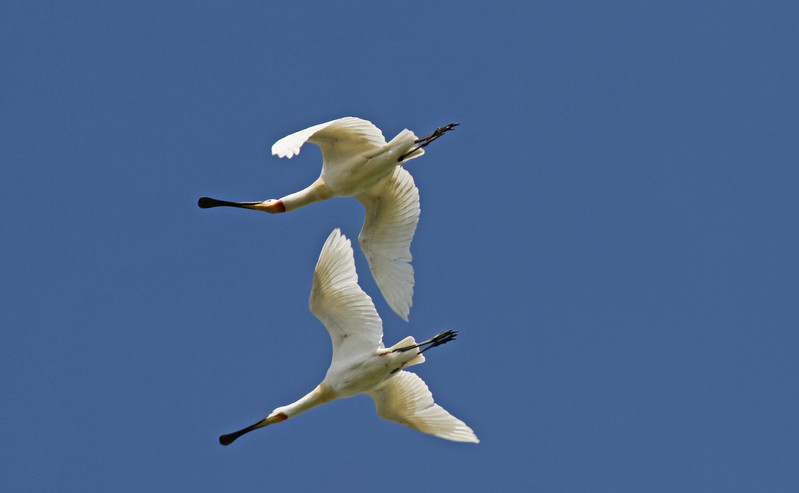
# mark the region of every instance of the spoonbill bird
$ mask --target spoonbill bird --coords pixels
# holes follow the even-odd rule
[[[228,445],[242,435],[256,429],[286,420],[317,406],[334,400],[364,393],[374,398],[378,415],[416,430],[450,440],[477,443],[478,439],[470,428],[434,402],[431,392],[421,378],[402,368],[425,362],[424,351],[455,339],[457,331],[451,330],[440,333],[431,339],[417,344],[411,335],[391,347],[385,348],[382,342],[382,322],[370,298],[359,286],[350,241],[336,229],[329,236],[323,248],[315,269],[309,304],[311,311],[326,326],[332,341],[333,349],[332,362],[323,381],[308,394],[291,404],[277,408],[261,421],[233,433],[223,435],[218,439],[222,445]]]
[[[334,196],[352,196],[359,200],[366,209],[365,221],[358,239],[377,285],[391,308],[406,321],[412,304],[414,276],[410,246],[420,215],[419,194],[412,177],[400,164],[424,154],[423,148],[457,125],[453,123],[437,129],[427,137],[419,138],[406,128],[387,144],[380,129],[368,121],[353,117],[345,117],[307,128],[278,140],[272,147],[272,154],[290,158],[297,155],[305,142],[310,142],[322,148],[323,162],[321,175],[307,188],[278,199],[271,199],[259,202],[232,202],[203,197],[197,202],[200,208],[227,206],[245,208],[274,213],[288,212],[317,201],[329,199]]]

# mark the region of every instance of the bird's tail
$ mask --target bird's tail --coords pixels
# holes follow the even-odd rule
[[[408,336],[390,348],[387,348],[389,352],[402,348],[407,348],[416,346],[416,342],[413,336]],[[416,349],[417,354],[414,358],[405,363],[405,367],[423,363],[425,359],[424,355]]]
[[[396,153],[398,157],[402,156],[401,160],[403,163],[408,160],[418,157],[424,154],[424,150],[420,148],[409,152],[416,144],[418,139],[414,132],[408,129],[405,129],[392,139],[387,145],[391,150],[392,153]]]

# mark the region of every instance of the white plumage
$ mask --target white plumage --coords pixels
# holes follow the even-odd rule
[[[352,196],[359,200],[366,208],[366,217],[358,240],[378,286],[392,310],[407,321],[412,302],[414,279],[410,247],[420,215],[419,194],[412,177],[400,164],[424,154],[423,147],[453,128],[456,124],[450,124],[440,128],[428,136],[418,139],[412,131],[405,129],[387,144],[380,129],[368,121],[353,117],[345,117],[307,128],[278,140],[272,147],[272,153],[277,156],[290,158],[298,154],[303,144],[309,141],[322,149],[323,163],[320,177],[307,188],[281,198],[257,202],[231,202],[202,197],[199,201],[200,207],[230,206],[247,208],[274,213],[290,211],[314,202],[337,196]]]
[[[439,405],[435,403],[432,395],[424,381],[416,374],[405,371],[401,371],[394,376],[385,381],[376,389],[366,393],[374,399],[378,415],[386,420],[393,421],[419,431],[454,441],[479,443],[479,441],[469,426],[453,416]]]
[[[329,236],[321,252],[314,274],[309,306],[314,315],[323,323],[329,332],[333,347],[332,361],[324,379],[314,390],[294,403],[277,408],[264,419],[244,429],[220,437],[220,442],[227,445],[243,434],[258,428],[285,420],[331,400],[365,393],[374,399],[378,415],[416,430],[450,440],[475,443],[479,441],[471,429],[434,402],[432,395],[421,378],[402,368],[424,362],[423,351],[453,340],[456,332],[451,330],[441,333],[429,340],[417,344],[410,335],[390,348],[385,348],[382,341],[382,322],[370,298],[359,286],[350,241],[336,229]]]

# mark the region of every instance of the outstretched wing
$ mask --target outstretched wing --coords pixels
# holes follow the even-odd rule
[[[310,310],[326,327],[330,335],[333,347],[333,362],[356,355],[374,352],[378,347],[382,347],[382,322],[370,298],[358,285],[351,242],[336,228],[329,236],[324,245],[314,272],[312,288],[309,303]]]
[[[378,149],[386,144],[385,138],[379,128],[368,121],[354,117],[346,117],[316,125],[289,135],[277,141],[272,147],[272,154],[290,158],[299,153],[302,146],[305,142],[310,142],[319,146],[322,150],[324,160],[336,162],[339,156],[351,156]]]
[[[368,393],[375,402],[378,415],[383,418],[403,425],[418,431],[434,435],[448,440],[479,443],[479,441],[472,429],[434,402],[433,397],[427,386],[421,378],[412,372],[401,371],[394,376],[388,379],[375,390]]]
[[[400,317],[407,321],[412,301],[414,281],[414,273],[411,261],[410,245],[414,235],[420,215],[419,192],[410,173],[401,166],[396,166],[390,175],[370,191],[357,195],[357,199],[362,202],[366,210],[365,222],[359,236],[359,243],[367,259],[373,276],[378,286],[389,305]]]

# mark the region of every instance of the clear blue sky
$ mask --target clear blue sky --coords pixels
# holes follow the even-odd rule
[[[0,17],[0,147],[2,208],[0,486],[3,491],[118,491],[793,491],[799,488],[799,166],[799,46],[796,2],[591,2],[248,2],[11,2],[5,2]],[[421,136],[452,120],[462,124],[408,166],[421,192],[422,215],[412,248],[417,286],[409,324],[389,311],[356,248],[360,279],[384,319],[386,343],[457,327],[460,339],[435,350],[415,371],[426,380],[439,403],[472,426],[482,441],[478,446],[446,442],[379,419],[368,396],[337,401],[222,447],[217,436],[250,424],[313,388],[325,375],[331,352],[328,334],[307,308],[313,269],[324,239],[336,227],[355,238],[363,221],[363,207],[353,199],[335,199],[283,215],[196,207],[199,196],[259,201],[297,191],[318,176],[322,154],[312,145],[291,161],[269,156],[272,142],[298,129],[347,115],[369,119],[390,138],[407,126]]]

